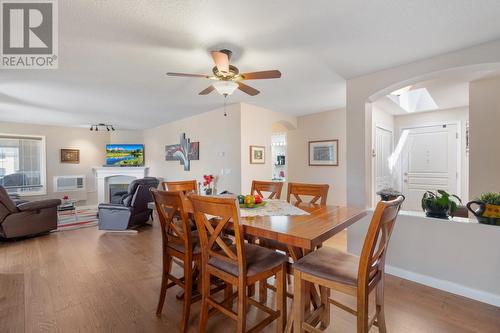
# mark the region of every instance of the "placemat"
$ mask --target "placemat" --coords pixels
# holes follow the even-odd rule
[[[240,213],[241,217],[266,216],[279,216],[302,215],[309,215],[309,213],[285,201],[277,200],[266,200],[267,204],[261,207],[255,208],[240,208]]]

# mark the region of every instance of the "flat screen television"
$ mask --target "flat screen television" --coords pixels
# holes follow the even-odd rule
[[[144,166],[144,144],[106,144],[106,166]]]

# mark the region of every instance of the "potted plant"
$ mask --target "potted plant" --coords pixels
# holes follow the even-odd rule
[[[472,201],[467,204],[467,208],[475,215],[479,223],[494,225],[500,225],[500,193],[488,192],[481,195],[478,200]],[[477,205],[479,207],[474,208],[473,205]]]
[[[453,217],[458,208],[458,204],[462,203],[460,198],[454,194],[450,194],[443,190],[437,190],[437,192],[426,191],[423,196],[421,202],[422,209],[423,209],[428,217],[443,218],[447,219],[449,216]]]

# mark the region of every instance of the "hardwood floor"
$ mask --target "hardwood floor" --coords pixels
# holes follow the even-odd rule
[[[161,283],[161,238],[159,226],[155,223],[154,227],[145,227],[137,235],[100,233],[95,227],[56,233],[23,241],[0,243],[0,332],[177,332],[183,302],[174,298],[179,289],[172,288],[168,291],[162,317],[158,318],[155,313]],[[388,331],[411,333],[418,332],[500,332],[500,309],[391,276],[386,277],[386,312]],[[355,332],[355,318],[350,315],[332,307],[332,324],[328,332]],[[209,318],[209,332],[232,332],[236,329],[233,321],[220,315]],[[191,312],[190,331],[196,332],[198,327],[199,303],[195,303]],[[345,246],[345,236],[339,235],[328,242],[327,246]],[[249,318],[250,324],[262,316],[252,309]],[[274,332],[273,325],[264,332]],[[268,301],[274,302],[271,294]]]

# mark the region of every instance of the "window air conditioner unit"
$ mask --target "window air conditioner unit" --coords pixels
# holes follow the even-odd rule
[[[79,191],[85,189],[85,183],[86,177],[82,175],[76,176],[54,176],[54,192],[58,192]]]

